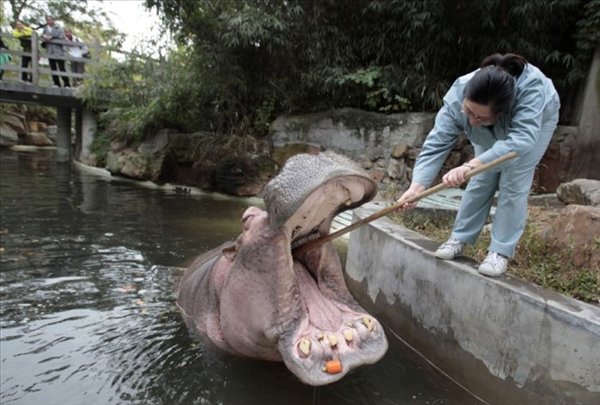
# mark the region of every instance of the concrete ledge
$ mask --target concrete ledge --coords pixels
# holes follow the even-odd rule
[[[475,262],[470,260],[442,261],[432,255],[438,244],[383,217],[351,232],[346,265],[346,277],[350,290],[371,313],[463,386],[490,403],[507,404],[545,403],[560,404],[583,404],[600,403],[600,308],[527,283],[508,275],[493,279],[478,274]],[[370,203],[354,211],[356,221],[384,208],[377,203]]]

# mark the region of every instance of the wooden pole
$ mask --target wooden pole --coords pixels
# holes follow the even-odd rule
[[[409,199],[405,202],[401,204],[394,204],[375,213],[333,233],[321,238],[310,241],[292,251],[292,255],[296,256],[302,254],[313,248],[333,240],[363,225],[373,221],[393,211],[398,209],[406,203],[413,203],[440,191],[448,187],[441,183],[437,185],[425,190]],[[511,152],[507,154],[471,170],[465,174],[465,178],[468,179],[489,169],[516,157],[516,152]]]

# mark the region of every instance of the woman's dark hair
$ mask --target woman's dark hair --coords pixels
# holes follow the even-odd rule
[[[480,65],[480,69],[469,81],[465,89],[465,97],[471,101],[483,105],[489,105],[494,113],[506,112],[509,108],[514,95],[514,88],[515,78],[522,73],[527,63],[526,59],[519,55],[510,53],[505,55],[497,54],[490,55],[483,59]]]

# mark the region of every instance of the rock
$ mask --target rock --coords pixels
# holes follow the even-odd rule
[[[447,168],[451,169],[456,167],[460,165],[461,161],[461,153],[456,151],[452,151],[448,156],[444,164]]]
[[[364,157],[373,161],[381,157],[389,157],[392,145],[419,146],[433,125],[435,114],[431,113],[413,113],[383,114],[348,108],[343,108],[323,112],[292,116],[279,116],[270,126],[270,138],[275,148],[295,143],[305,143],[318,145],[325,150],[331,150],[345,155],[357,161]]]
[[[573,157],[576,149],[577,127],[565,126],[558,126],[548,147],[544,155],[536,168],[533,186],[533,191],[540,193],[548,193],[555,192],[558,186],[569,179],[569,172],[573,166]]]
[[[371,160],[367,159],[361,159],[358,163],[364,170],[368,170],[372,168],[374,164],[373,163]]]
[[[47,136],[45,133],[39,132],[31,132],[33,133],[28,133],[24,135],[22,139],[22,143],[26,145],[39,146],[53,146],[54,144]]]
[[[132,150],[123,150],[122,153],[118,153],[108,152],[106,159],[106,169],[114,175],[121,175],[132,178],[142,180],[148,179],[147,174],[148,171],[146,161],[139,153]]]
[[[370,174],[374,181],[376,182],[380,182],[385,176],[385,172],[379,170],[375,170],[370,173]]]
[[[233,157],[224,159],[218,163],[215,172],[215,187],[216,191],[239,196],[252,196],[258,194],[271,177],[276,173],[277,164],[273,161],[269,164],[268,159],[250,159],[242,157]]]
[[[584,206],[583,205],[571,204],[561,210],[549,229],[546,233],[549,242],[565,253],[570,253],[571,258],[576,266],[592,266],[592,268],[600,268],[600,251],[597,247],[600,240],[600,207]]]
[[[57,126],[55,125],[50,125],[46,127],[44,132],[48,138],[54,142],[56,141],[57,131]]]
[[[409,148],[408,144],[402,143],[401,143],[394,146],[391,153],[392,158],[397,159],[403,158],[407,155]]]
[[[89,155],[83,156],[80,157],[80,162],[86,165],[94,167],[98,167],[101,165],[99,157],[94,153],[90,153]]]
[[[406,172],[406,165],[404,161],[405,160],[399,160],[391,159],[387,171],[387,175],[392,179],[402,179]]]
[[[211,190],[215,188],[215,182],[216,164],[211,161],[198,161],[193,163],[192,169],[192,173],[193,177],[188,184],[192,184],[196,185],[202,189]]]
[[[24,134],[28,132],[26,124],[24,120],[15,114],[7,113],[2,118],[3,123],[7,125],[13,129],[19,134]]]
[[[165,136],[165,141],[168,141],[168,146],[176,161],[181,164],[186,164],[201,160],[206,160],[209,155],[214,158],[215,147],[220,141],[218,134],[199,131],[191,134],[179,133],[170,132]]]
[[[140,154],[147,155],[151,155],[163,153],[169,143],[169,135],[171,131],[170,129],[161,129],[153,136],[149,137],[142,142],[137,149]]]
[[[465,144],[461,149],[461,161],[463,162],[467,162],[471,160],[475,157],[474,148],[471,144]]]
[[[4,123],[0,123],[0,146],[4,147],[16,145],[18,142],[18,135],[16,131],[10,126]]]
[[[576,204],[583,205],[600,206],[600,180],[584,179],[576,179],[570,182],[561,184],[556,191],[558,199],[565,204]]]
[[[136,146],[127,146],[122,142],[118,142],[112,143],[106,158],[106,169],[116,175],[121,175],[135,179],[146,180],[150,180],[158,183],[170,180],[176,172],[172,162],[173,158],[169,145],[170,130],[166,129],[158,131],[154,136],[149,137],[140,144]]]
[[[303,153],[314,154],[318,154],[320,150],[318,146],[308,143],[297,142],[274,148],[272,154],[272,158],[281,168],[287,160],[291,157],[297,154]]]

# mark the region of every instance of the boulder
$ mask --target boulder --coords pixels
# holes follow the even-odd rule
[[[577,127],[571,126],[558,126],[548,147],[544,155],[536,168],[533,187],[534,191],[540,193],[550,193],[555,192],[558,186],[562,183],[570,179],[569,171],[573,165],[573,156],[575,152],[577,135],[578,133]]]
[[[3,115],[2,119],[2,123],[12,128],[18,134],[24,134],[28,132],[26,123],[23,117],[19,114],[13,112],[9,112]]]
[[[22,138],[22,144],[26,145],[39,146],[52,146],[55,144],[48,137],[45,133],[41,132],[32,132],[30,133],[26,133]]]
[[[390,179],[398,180],[404,178],[406,171],[406,164],[404,160],[399,160],[391,159],[387,169],[387,174]]]
[[[150,180],[156,182],[162,182],[171,179],[173,170],[170,160],[172,159],[169,141],[170,131],[167,129],[160,131],[153,136],[149,137],[140,144],[133,146],[129,146],[121,142],[112,143],[106,158],[106,169],[113,174],[120,175],[141,180]],[[162,171],[170,171],[171,173],[166,174]]]
[[[15,145],[18,143],[18,133],[10,126],[4,123],[0,123],[0,147],[7,147]]]
[[[318,154],[321,149],[319,147],[308,143],[303,143],[300,142],[296,143],[292,143],[282,146],[273,148],[272,157],[275,162],[281,167],[282,167],[287,160],[291,157],[297,154],[303,153],[314,154]]]
[[[56,141],[57,133],[57,126],[55,125],[49,125],[45,127],[44,131],[47,137],[54,142]]]
[[[263,158],[251,159],[244,157],[231,157],[218,162],[215,172],[215,189],[219,192],[240,196],[252,196],[261,192],[265,184],[276,174],[277,168],[277,164],[268,158]]]
[[[249,196],[258,194],[276,171],[278,164],[263,153],[268,149],[266,142],[252,137],[226,136],[203,132],[188,134],[177,133],[164,128],[135,146],[121,141],[112,143],[106,158],[106,169],[113,174],[141,180],[148,180],[158,183],[168,183],[182,184],[239,196]]]
[[[403,158],[407,155],[409,148],[409,146],[405,143],[399,143],[401,144],[397,144],[392,148],[391,157],[395,159],[399,159]]]
[[[570,255],[573,261],[576,266],[591,266],[591,268],[600,268],[600,249],[597,248],[600,241],[600,207],[571,204],[562,209],[557,216],[547,232],[546,236],[551,244],[555,246],[562,251]]]
[[[556,191],[557,196],[560,201],[566,204],[574,204],[596,206],[596,207],[600,206],[600,180],[584,179],[576,179],[570,182],[561,184]]]

